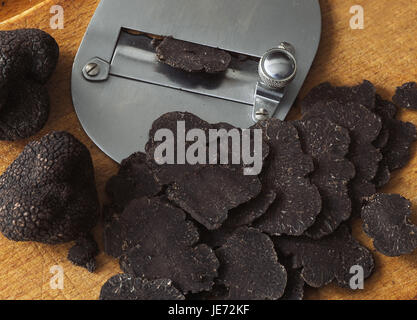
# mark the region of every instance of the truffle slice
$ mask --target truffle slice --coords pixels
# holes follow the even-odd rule
[[[355,179],[351,181],[351,187],[356,190],[352,194],[352,203],[355,213],[359,213],[364,199],[372,195],[367,193],[371,188],[360,189],[363,185],[367,185],[372,182],[376,175],[379,167],[379,163],[382,159],[382,154],[375,147],[373,143],[379,135],[382,125],[380,117],[361,104],[355,103],[339,104],[338,102],[328,101],[323,96],[323,100],[307,108],[305,102],[303,119],[307,120],[316,118],[321,119],[327,119],[344,128],[348,129],[351,137],[351,145],[348,159],[355,165],[356,173]]]
[[[277,200],[273,202],[265,214],[260,217],[254,224],[258,229],[271,235],[279,235],[283,234],[292,235],[302,235],[308,228],[312,226],[321,210],[321,197],[316,187],[309,180],[308,175],[314,170],[314,166],[311,156],[307,155],[303,153],[296,128],[291,123],[281,121],[277,119],[273,119],[257,124],[257,128],[263,129],[264,138],[270,149],[269,159],[264,169],[265,179],[264,183],[277,193]]]
[[[173,144],[174,150],[176,155],[179,147],[177,141],[178,139],[184,141],[188,133],[194,129],[199,129],[206,133],[206,138],[207,138],[209,130],[212,126],[207,122],[192,114],[187,112],[171,112],[163,115],[154,121],[149,133],[149,140],[146,146],[147,161],[154,175],[157,182],[163,185],[167,185],[188,174],[197,171],[206,164],[196,164],[192,165],[187,163],[184,154],[184,159],[175,158],[174,164],[170,164],[162,163],[164,159],[159,159],[157,151],[160,146],[167,141],[156,141],[158,132],[170,131],[173,135],[173,141],[168,141]],[[191,146],[194,142],[185,142],[185,149]],[[185,135],[182,137],[178,137],[178,135]]]
[[[152,171],[149,167],[146,160],[146,155],[138,152],[134,154],[122,161],[121,166],[117,175],[110,178],[106,185],[106,191],[112,201],[112,205],[123,211],[124,207],[133,199],[147,196],[148,197],[154,196],[161,191],[162,187],[154,178]]]
[[[223,50],[205,46],[189,42],[178,40],[171,37],[167,37],[156,47],[156,53],[159,60],[160,61],[173,67],[189,72],[196,72],[217,73],[226,71],[231,61],[231,55]]]
[[[168,198],[187,212],[197,221],[210,230],[218,229],[228,217],[228,211],[256,197],[261,192],[261,184],[257,176],[251,175],[245,175],[245,168],[242,163],[234,165],[209,164],[210,156],[206,157],[202,163],[192,164],[187,163],[186,159],[176,159],[174,164],[157,164],[162,162],[155,151],[161,146],[161,142],[155,141],[158,130],[168,130],[173,133],[175,148],[174,153],[178,154],[177,138],[183,142],[191,129],[200,129],[205,134],[204,138],[207,145],[213,140],[216,144],[218,139],[210,136],[209,129],[224,129],[228,131],[236,128],[226,124],[218,124],[212,125],[189,113],[173,112],[164,115],[155,121],[150,132],[150,139],[147,145],[147,157],[155,177],[160,184],[168,185],[167,192]],[[186,142],[185,148],[189,148],[193,142]],[[219,162],[218,154],[215,154],[217,158],[215,162]],[[228,154],[230,163],[230,154]],[[185,135],[180,137],[177,135]]]
[[[58,244],[80,239],[88,235],[99,219],[99,205],[94,176],[94,171],[91,157],[87,148],[69,133],[63,132],[53,132],[43,137],[40,141],[30,142],[15,161],[11,164],[0,178],[0,230],[8,239],[16,241],[33,241],[50,244]]]
[[[380,194],[375,194],[364,207],[362,211],[363,226],[365,233],[373,239],[375,248],[384,255],[392,257],[408,254],[414,251],[417,246],[417,227],[410,222],[409,218],[412,214],[410,201],[398,195]]]
[[[381,118],[382,122],[382,126],[381,131],[379,135],[373,144],[377,148],[381,150],[387,145],[389,139],[390,131],[387,125],[387,120],[392,119],[396,116],[397,112],[397,107],[392,103],[388,101],[383,100],[381,96],[377,94],[375,101],[375,107],[374,112]],[[387,165],[382,164],[383,167]],[[380,169],[381,172],[385,170]]]
[[[322,209],[313,226],[308,229],[305,234],[313,238],[318,239],[335,231],[341,223],[347,220],[351,214],[351,202],[348,190],[348,183],[355,175],[355,169],[352,163],[345,158],[349,151],[350,141],[349,132],[345,129],[327,120],[315,119],[292,122],[299,132],[300,139],[304,152],[312,156],[316,166],[315,170],[311,175],[311,181],[318,189],[322,199]]]
[[[261,190],[261,185],[259,179],[255,176],[245,176],[240,167],[236,168],[217,166],[208,166],[195,173],[187,175],[179,179],[167,189],[168,198],[186,211],[196,220],[210,230],[218,229],[227,218],[229,210],[233,209],[257,196]]]
[[[202,244],[198,245],[199,239],[198,231],[192,222],[186,220],[186,214],[180,209],[176,208],[159,198],[142,198],[130,202],[120,217],[119,223],[122,227],[122,234],[124,238],[122,250],[125,254],[120,258],[120,264],[123,271],[138,277],[143,277],[151,280],[163,278],[171,279],[175,287],[185,294],[190,292],[195,293],[210,290],[213,284],[213,280],[217,275],[219,263],[213,251],[207,246]]]
[[[389,133],[389,137],[387,143],[382,149],[382,153],[384,158],[383,163],[391,172],[404,167],[410,161],[410,149],[413,142],[417,140],[417,131],[415,127],[412,123],[408,123],[395,119],[395,116],[397,112],[395,105],[388,101],[382,99],[381,97],[377,96],[376,103],[376,112],[382,119],[383,126]]]
[[[233,209],[229,212],[229,216],[225,223],[225,226],[230,227],[235,227],[235,228],[247,225],[251,225],[255,220],[259,218],[264,214],[265,214],[270,207],[277,199],[277,193],[273,190],[268,190],[263,188],[260,194],[255,198]]]
[[[306,283],[312,287],[319,288],[324,286],[335,280],[340,287],[349,287],[349,282],[351,277],[350,270],[352,266],[361,266],[364,271],[364,279],[368,278],[371,274],[374,268],[374,260],[370,251],[358,243],[352,236],[349,229],[346,225],[341,225],[335,233],[319,240],[312,240],[306,237],[280,237],[275,239],[275,244],[278,250],[286,256],[292,257],[292,268],[302,268],[301,274]]]
[[[295,269],[292,267],[292,263],[290,258],[284,258],[279,255],[279,260],[285,268],[287,273],[287,284],[283,295],[279,300],[293,300],[291,301],[299,300],[303,300],[304,292],[305,282],[301,275],[301,269]]]
[[[0,31],[0,49],[1,53],[0,66],[0,108],[0,139],[12,141],[27,138],[37,133],[46,123],[49,113],[49,99],[47,91],[43,86],[51,76],[58,62],[59,48],[54,39],[46,32],[36,29],[20,29],[11,31]]]
[[[277,300],[283,295],[287,280],[287,275],[284,267],[278,261],[277,255],[274,249],[273,243],[268,236],[255,229],[249,228],[241,228],[234,233],[222,247],[216,250],[216,254],[221,264],[219,272],[219,281],[224,284],[230,290],[227,299],[232,300]]]
[[[417,138],[417,134],[413,124],[400,121],[395,119],[397,112],[397,107],[389,101],[384,100],[381,96],[376,95],[376,99],[375,112],[382,118],[382,128],[380,136],[375,142],[374,145],[380,149],[383,155],[383,160],[380,162],[378,171],[374,179],[374,182],[379,189],[389,182],[392,170],[398,169],[404,166],[409,160],[411,143]]]
[[[395,94],[393,98],[393,102],[398,106],[402,108],[417,110],[417,84],[414,82],[408,82],[410,83],[406,83],[400,87],[398,87]]]
[[[407,123],[394,119],[387,125],[390,129],[390,137],[387,146],[382,150],[385,161],[388,167],[391,172],[402,168],[406,166],[410,159],[411,155],[411,144],[417,140],[417,131],[415,125],[411,123],[407,122]]]
[[[78,266],[84,267],[90,272],[94,272],[96,269],[96,265],[95,256],[99,253],[99,249],[97,244],[92,236],[89,235],[84,237],[77,240],[75,245],[70,249],[67,257],[69,261]]]
[[[310,107],[311,107],[318,103],[329,102],[333,101],[343,105],[344,104],[351,104],[351,103],[364,106],[371,111],[373,111],[375,106],[375,98],[376,90],[372,83],[364,79],[363,83],[356,86],[350,87],[342,86],[344,87],[334,87],[328,82],[320,84],[311,90],[302,102],[302,107],[303,113],[307,113]]]
[[[381,188],[387,184],[390,180],[391,176],[391,173],[387,164],[386,163],[385,159],[382,159],[382,160],[379,165],[378,170],[374,179],[373,182],[376,188]]]
[[[185,300],[185,297],[172,285],[172,281],[167,279],[160,279],[151,281],[141,278],[136,278],[126,274],[119,274],[112,277],[102,286],[100,294],[99,300]]]

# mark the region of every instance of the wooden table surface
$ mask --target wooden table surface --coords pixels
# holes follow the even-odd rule
[[[417,23],[417,2],[406,0],[321,0],[323,19],[323,31],[322,40],[316,61],[300,94],[301,98],[314,86],[324,81],[330,81],[337,85],[354,85],[366,78],[375,84],[379,93],[385,98],[392,98],[395,88],[405,82],[417,80]],[[87,145],[91,152],[95,167],[96,179],[101,201],[105,201],[104,188],[106,180],[117,171],[117,165],[100,151],[86,135],[80,125],[72,105],[70,91],[71,66],[82,37],[99,0],[0,0],[0,30],[34,27],[42,29],[52,34],[60,45],[61,53],[58,68],[48,85],[51,98],[51,113],[48,123],[36,137],[18,142],[0,142],[0,172],[4,171],[30,140],[37,139],[52,130],[67,130]],[[67,252],[72,244],[52,246],[35,243],[14,243],[0,235],[0,299],[97,299],[102,284],[111,276],[120,271],[116,260],[103,253],[98,256],[98,270],[93,274],[70,264],[66,259]],[[365,290],[353,292],[330,285],[319,290],[307,289],[306,296],[311,299],[417,299],[417,253],[399,258],[387,258],[375,252],[376,272],[365,284]],[[389,193],[399,193],[411,200],[417,209],[417,160],[414,147],[412,160],[406,168],[394,173],[391,182],[382,191]],[[365,23],[363,30],[351,30],[350,25],[350,7],[357,4],[364,7]],[[54,5],[61,5],[64,10],[65,23],[63,30],[51,30],[50,25],[50,8]],[[64,271],[64,290],[50,288],[51,273],[50,268],[55,265],[61,265]],[[353,226],[354,234],[358,240],[373,251],[372,243],[362,231],[360,221],[354,221]],[[401,111],[400,119],[417,124],[417,112]],[[290,120],[299,117],[300,112],[297,104],[290,114]],[[101,225],[94,230],[96,238],[101,244]],[[417,214],[413,218],[417,224]]]

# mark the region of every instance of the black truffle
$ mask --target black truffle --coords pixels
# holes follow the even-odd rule
[[[276,193],[276,199],[265,213],[259,219],[254,222],[254,226],[262,231],[272,235],[279,235],[283,234],[292,235],[302,235],[308,228],[312,226],[321,210],[321,198],[316,186],[312,185],[308,176],[314,169],[312,157],[303,153],[296,128],[291,123],[281,121],[277,119],[273,119],[257,124],[256,128],[262,129],[264,138],[269,147],[269,158],[265,165],[262,174],[266,176],[262,183],[267,185],[269,190],[274,190]]]
[[[96,265],[95,256],[99,253],[99,249],[97,244],[94,239],[91,235],[88,235],[83,238],[77,239],[75,245],[69,250],[67,259],[74,264],[86,268],[90,272],[94,272],[96,269]]]
[[[324,286],[335,280],[340,287],[349,287],[349,283],[352,276],[350,272],[351,267],[356,266],[361,266],[364,271],[364,278],[366,279],[371,275],[374,268],[374,260],[372,254],[369,250],[358,243],[352,236],[349,227],[342,224],[336,232],[319,240],[315,240],[305,237],[280,237],[275,239],[275,244],[279,252],[292,259],[292,268],[302,268],[302,276],[306,283],[312,287],[319,288]]]
[[[174,207],[161,198],[142,198],[130,202],[119,218],[118,223],[121,230],[116,230],[120,236],[120,251],[124,253],[121,257],[120,264],[123,271],[138,277],[144,277],[150,280],[164,278],[171,279],[175,287],[185,294],[190,292],[195,293],[210,290],[213,284],[213,280],[217,275],[219,263],[213,251],[207,246],[203,244],[198,244],[199,240],[198,230],[192,222],[186,220],[186,215],[181,209]]]
[[[146,154],[138,152],[134,154],[122,161],[118,174],[109,179],[106,185],[106,192],[111,200],[113,207],[118,209],[121,212],[132,199],[144,197],[150,197],[156,195],[161,191],[162,187],[154,178],[153,173],[146,159]]]
[[[175,164],[159,164],[161,159],[157,159],[155,152],[162,142],[155,141],[155,134],[160,129],[169,129],[173,134],[175,151],[177,155],[177,127],[179,123],[183,124],[186,136],[191,129],[204,130],[207,146],[210,142],[209,129],[224,129],[228,131],[235,128],[226,124],[211,124],[190,113],[172,112],[164,115],[157,119],[153,124],[149,134],[150,138],[146,147],[148,161],[156,180],[163,185],[168,185],[166,193],[169,199],[186,211],[197,221],[210,230],[219,229],[228,216],[229,210],[249,201],[259,194],[262,186],[257,176],[244,174],[244,167],[242,163],[238,164],[223,165],[219,163],[220,157],[216,154],[217,159],[209,159],[210,155],[204,159],[204,163],[191,164],[187,163],[181,164],[178,158]],[[193,142],[187,142],[184,147],[188,148]],[[229,162],[231,158],[229,153]]]
[[[398,195],[380,194],[375,194],[367,203],[362,210],[363,227],[366,234],[373,238],[375,248],[380,252],[385,255],[392,257],[408,254],[414,251],[417,247],[417,226],[413,225],[409,219],[412,213],[410,201]]]
[[[376,107],[375,111],[382,119],[383,128],[389,133],[387,141],[385,145],[381,150],[383,157],[382,165],[386,167],[391,172],[404,167],[409,162],[411,155],[411,144],[417,140],[417,131],[415,126],[411,123],[405,122],[395,119],[397,112],[396,106],[392,103],[383,99],[379,96],[376,97]]]
[[[20,29],[12,31],[0,31],[0,49],[1,53],[0,66],[0,139],[12,141],[29,137],[37,133],[46,123],[49,113],[49,99],[47,91],[44,85],[51,76],[57,64],[59,55],[59,48],[55,40],[46,32],[36,29]]]
[[[393,101],[398,107],[410,109],[417,110],[417,84],[414,82],[408,82],[410,83],[406,83],[400,87],[398,87],[395,94],[393,98]]]
[[[187,175],[181,178],[177,179],[175,183],[170,186],[167,191],[168,198],[186,211],[196,220],[210,230],[219,229],[227,218],[229,210],[233,209],[257,196],[261,190],[261,184],[257,176],[245,176],[241,168],[226,167],[218,166],[207,166],[195,173]]]
[[[302,277],[300,268],[294,269],[292,266],[291,258],[279,256],[279,260],[281,264],[285,267],[287,274],[287,284],[283,295],[279,300],[303,300],[304,296],[304,292],[305,282]]]
[[[356,172],[356,176],[351,182],[351,186],[352,190],[351,194],[354,213],[359,213],[364,199],[374,194],[367,193],[372,190],[371,186],[379,168],[379,163],[382,159],[382,154],[373,144],[379,135],[382,127],[381,119],[373,111],[358,102],[352,102],[341,104],[324,96],[319,101],[311,106],[308,101],[303,103],[303,119],[307,120],[316,118],[321,119],[327,119],[344,128],[348,129],[351,137],[351,144],[348,158],[355,166]]]
[[[312,156],[315,163],[315,170],[311,175],[311,181],[317,187],[322,198],[322,209],[313,226],[308,229],[305,234],[313,238],[317,239],[330,234],[336,230],[342,222],[346,221],[351,216],[351,202],[348,190],[348,183],[355,175],[355,169],[353,165],[346,157],[349,151],[350,141],[349,131],[327,120],[319,119],[312,119],[292,122],[299,132],[301,144],[304,152]]]
[[[375,113],[381,117],[382,123],[382,128],[380,136],[373,144],[381,150],[383,157],[382,161],[380,162],[378,171],[374,179],[375,184],[379,188],[389,182],[390,176],[392,171],[402,168],[408,163],[411,156],[411,145],[417,138],[417,131],[415,127],[412,123],[408,123],[395,119],[397,112],[397,107],[391,102],[383,99],[378,94],[376,97]]]
[[[228,295],[225,299],[234,300],[277,300],[283,295],[287,280],[287,274],[284,267],[278,262],[278,258],[272,241],[268,236],[255,229],[249,228],[241,228],[236,231],[227,241],[222,247],[216,250],[216,254],[221,264],[219,272],[219,281],[225,285],[228,289]]]
[[[228,53],[220,49],[209,47],[185,41],[177,40],[171,37],[167,37],[157,46],[156,50],[157,56],[160,61],[169,65],[187,72],[196,72],[217,73],[226,71],[231,61],[231,55]]]
[[[321,84],[312,89],[304,99],[303,98],[302,105],[303,113],[307,113],[310,107],[311,107],[318,103],[322,103],[324,100],[329,102],[333,101],[343,105],[352,103],[363,106],[373,112],[375,105],[375,97],[376,91],[374,85],[370,82],[364,79],[363,83],[356,86],[350,87],[345,86],[339,87],[335,87],[327,82]]]
[[[102,286],[99,298],[101,300],[183,300],[186,298],[172,285],[172,281],[167,279],[160,279],[151,281],[141,278],[136,278],[130,275],[124,274],[119,274],[112,277]]]
[[[77,246],[81,244],[82,239],[89,235],[91,230],[96,224],[99,217],[99,206],[97,193],[95,185],[94,172],[91,156],[87,148],[69,133],[63,132],[52,132],[41,139],[27,145],[17,159],[11,164],[0,178],[0,230],[8,239],[16,241],[33,241],[50,244],[56,244],[79,240]],[[71,255],[76,260],[81,253],[78,247]],[[88,258],[93,250],[86,248]]]

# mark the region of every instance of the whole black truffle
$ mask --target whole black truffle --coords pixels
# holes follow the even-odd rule
[[[20,29],[11,31],[0,31],[0,136],[0,140],[17,140],[29,137],[37,133],[47,121],[49,113],[49,100],[48,93],[44,85],[51,76],[57,64],[59,55],[59,47],[55,40],[46,32],[36,29]]]
[[[49,244],[57,244],[77,240],[77,248],[73,250],[70,259],[78,265],[88,266],[93,271],[91,257],[97,253],[92,244],[94,240],[89,237],[90,231],[97,223],[99,216],[99,205],[94,176],[94,171],[91,157],[87,148],[68,132],[53,132],[43,137],[40,141],[32,142],[25,147],[23,151],[0,178],[0,230],[8,239],[16,241],[34,241]]]

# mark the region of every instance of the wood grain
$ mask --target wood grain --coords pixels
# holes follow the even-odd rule
[[[417,7],[416,2],[405,0],[380,0],[376,1],[354,0],[339,1],[321,0],[323,16],[323,32],[321,45],[313,67],[300,94],[301,98],[314,86],[324,81],[330,81],[337,85],[354,85],[366,78],[374,83],[384,98],[391,98],[397,85],[417,79],[417,43],[415,37],[417,33],[416,17]],[[61,49],[61,56],[57,70],[48,85],[52,104],[51,116],[45,128],[36,137],[15,143],[0,142],[0,172],[4,171],[22,150],[25,144],[53,130],[68,130],[87,145],[91,152],[95,166],[96,179],[101,201],[105,201],[104,186],[107,179],[117,171],[117,165],[100,151],[89,139],[80,126],[71,102],[70,87],[71,66],[78,47],[91,17],[99,0],[74,0],[70,1],[48,0],[5,0],[0,6],[0,30],[28,27],[40,28],[51,33],[57,40]],[[98,258],[98,271],[93,274],[72,265],[65,258],[71,244],[51,246],[34,243],[15,243],[0,236],[0,299],[96,299],[103,283],[112,275],[119,272],[118,262],[101,252]],[[319,290],[307,290],[307,297],[311,299],[415,299],[417,295],[417,254],[396,258],[387,258],[375,252],[376,272],[366,284],[365,290],[353,292],[331,285]],[[407,167],[393,174],[391,182],[383,191],[390,193],[400,193],[412,201],[417,212],[417,166],[416,149],[414,145],[413,159]],[[365,9],[365,28],[361,30],[352,30],[349,25],[350,17],[349,8],[358,3]],[[62,5],[65,13],[65,28],[61,30],[51,30],[49,25],[51,5]],[[54,265],[62,265],[65,275],[63,290],[52,290],[49,284],[52,275],[49,268]],[[353,226],[354,234],[360,242],[373,250],[372,243],[362,232],[360,221],[354,221]],[[417,112],[402,111],[399,118],[417,124]],[[289,119],[299,118],[298,102],[290,114]],[[96,239],[101,243],[101,225],[95,229]]]

